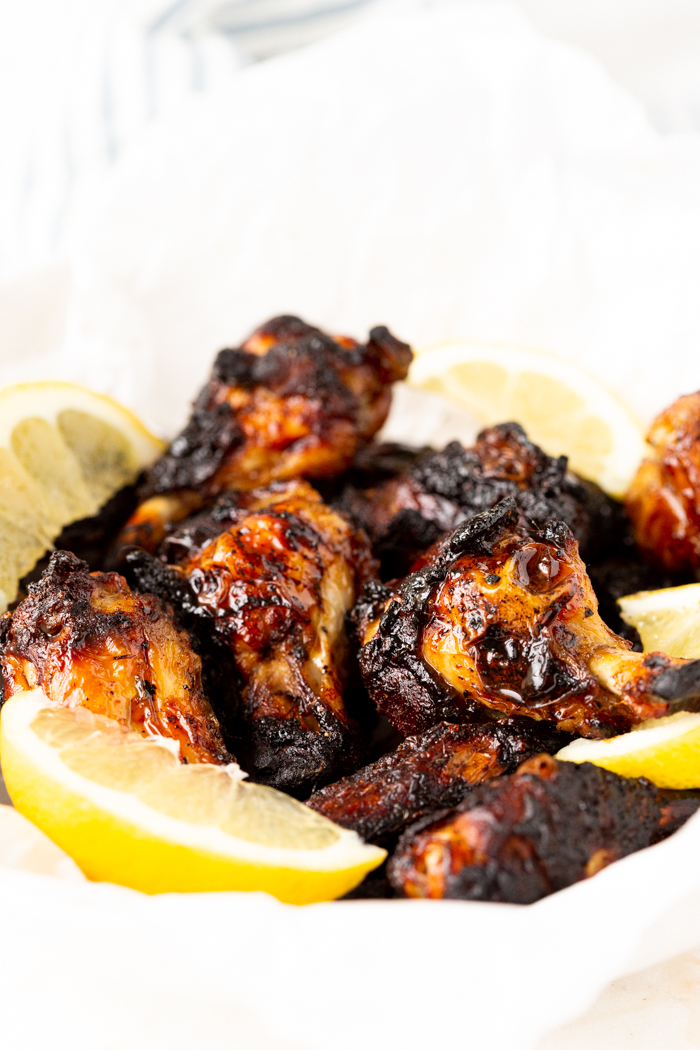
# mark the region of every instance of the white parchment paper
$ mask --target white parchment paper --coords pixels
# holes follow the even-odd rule
[[[637,105],[588,57],[539,36],[507,4],[436,6],[376,19],[307,50],[242,72],[234,84],[134,146],[107,187],[87,192],[72,221],[75,234],[69,257],[0,291],[0,381],[55,376],[80,380],[121,397],[166,433],[174,432],[219,346],[235,343],[266,316],[284,311],[359,337],[378,322],[418,345],[456,336],[534,345],[583,364],[621,394],[644,421],[681,392],[700,387],[700,144],[693,138],[658,138]],[[0,943],[0,1023],[7,1046],[102,1050],[179,1047],[305,1050],[442,1046],[532,1047],[543,1033],[584,1009],[608,980],[700,942],[700,820],[695,818],[670,840],[619,862],[588,881],[529,907],[449,902],[348,902],[294,909],[261,895],[175,895],[152,899],[114,886],[74,882],[0,866],[3,913]],[[414,435],[425,416],[417,403],[404,402],[400,422]]]

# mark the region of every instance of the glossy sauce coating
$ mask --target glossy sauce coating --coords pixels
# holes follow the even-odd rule
[[[259,780],[297,792],[312,788],[349,768],[356,759],[355,728],[348,715],[342,695],[350,664],[345,618],[363,582],[376,572],[366,539],[358,535],[345,518],[326,505],[308,482],[300,480],[232,496],[211,513],[200,515],[170,537],[164,549],[169,560],[190,586],[200,617],[233,656],[239,687],[238,715],[242,764]]]
[[[656,418],[647,436],[651,454],[642,463],[629,489],[626,505],[639,549],[651,562],[670,572],[679,573],[685,570],[697,570],[700,566],[700,392],[680,398]]]
[[[395,588],[359,606],[355,614],[363,644],[359,657],[365,682],[378,707],[401,732],[417,732],[442,719],[465,721],[483,707],[500,715],[519,714],[555,722],[560,729],[594,738],[626,731],[635,724],[697,703],[700,692],[700,663],[629,651],[631,644],[615,635],[598,616],[596,599],[572,533],[562,522],[551,522],[541,531],[524,529],[513,501],[505,499],[495,508],[468,521],[426,556],[422,565]]]
[[[69,706],[84,706],[149,736],[164,736],[179,743],[181,756],[189,762],[232,762],[222,741],[219,725],[201,688],[201,660],[192,650],[187,633],[176,628],[169,610],[155,595],[133,593],[118,573],[89,573],[85,564],[67,552],[55,552],[40,582],[31,586],[29,595],[4,621],[3,679],[5,696],[40,686],[51,700]]]

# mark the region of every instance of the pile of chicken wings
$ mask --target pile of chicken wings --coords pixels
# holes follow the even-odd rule
[[[472,448],[416,449],[374,441],[390,409],[392,384],[405,378],[413,353],[384,327],[373,328],[366,343],[328,335],[295,317],[281,316],[260,327],[240,348],[221,350],[186,426],[137,487],[118,495],[98,518],[70,526],[47,563],[0,623],[4,696],[38,685],[60,704],[86,706],[144,734],[176,740],[183,762],[240,763],[251,779],[291,793],[330,819],[389,849],[389,862],[352,895],[475,899],[527,903],[591,875],[613,861],[668,836],[700,805],[697,793],[662,791],[643,779],[626,779],[597,767],[559,762],[552,756],[573,737],[602,738],[625,732],[645,720],[700,707],[700,662],[641,652],[638,638],[617,617],[616,598],[631,591],[686,582],[700,566],[700,393],[684,397],[660,416],[650,431],[650,458],[641,465],[624,507],[533,444],[519,425],[507,422],[483,431]]]

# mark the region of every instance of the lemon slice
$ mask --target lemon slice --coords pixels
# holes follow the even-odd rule
[[[673,657],[700,658],[700,583],[637,593],[620,598],[618,602],[623,620],[637,629],[645,651],[661,651]]]
[[[622,498],[646,451],[643,433],[628,409],[599,382],[571,363],[538,351],[514,347],[455,341],[418,352],[407,378],[413,386],[437,393],[469,410],[484,427],[511,420],[522,424],[531,439],[552,456],[567,455],[573,470],[598,484],[614,497]]]
[[[10,806],[0,804],[0,867],[7,867],[77,881],[84,881],[84,876],[72,859],[33,824]]]
[[[386,851],[363,843],[356,833],[343,829],[280,791],[245,782],[239,766],[182,765],[172,744],[150,740],[84,708],[66,708],[50,703],[39,689],[13,695],[3,706],[0,721],[0,760],[7,789],[15,806],[72,857],[89,879],[114,882],[150,893],[223,890],[264,890],[286,902],[299,904],[333,899],[349,891],[386,858]]]
[[[18,581],[51,546],[63,527],[71,522],[92,515],[120,488],[130,483],[163,452],[164,444],[147,430],[130,411],[109,398],[72,383],[47,381],[10,386],[0,390],[0,612],[16,595]]]
[[[647,720],[626,734],[600,741],[577,739],[557,753],[556,759],[578,763],[590,762],[625,777],[645,777],[660,787],[678,789],[700,788],[700,714],[681,712],[664,718]]]

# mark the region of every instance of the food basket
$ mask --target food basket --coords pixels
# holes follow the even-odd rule
[[[2,290],[0,382],[37,378],[74,379],[117,396],[166,434],[174,433],[219,347],[234,344],[266,316],[291,311],[332,330],[360,336],[381,322],[418,347],[454,337],[531,346],[579,363],[621,397],[644,423],[679,394],[700,388],[700,142],[658,138],[637,105],[590,58],[540,36],[508,5],[464,3],[385,13],[306,50],[245,70],[230,88],[193,105],[131,148],[99,191],[87,188],[74,210],[70,250],[48,268]],[[437,1046],[535,1047],[545,1032],[582,1012],[610,980],[688,949],[700,941],[700,816],[670,838],[534,905],[354,900],[295,908],[258,893],[145,896],[123,888],[0,868],[3,907],[0,996],[4,1045],[23,1050],[46,1045],[82,1050],[234,1047],[244,1050],[337,1050]],[[420,434],[422,408],[411,399],[392,418],[393,436]],[[434,424],[449,433],[458,425],[450,409]]]

